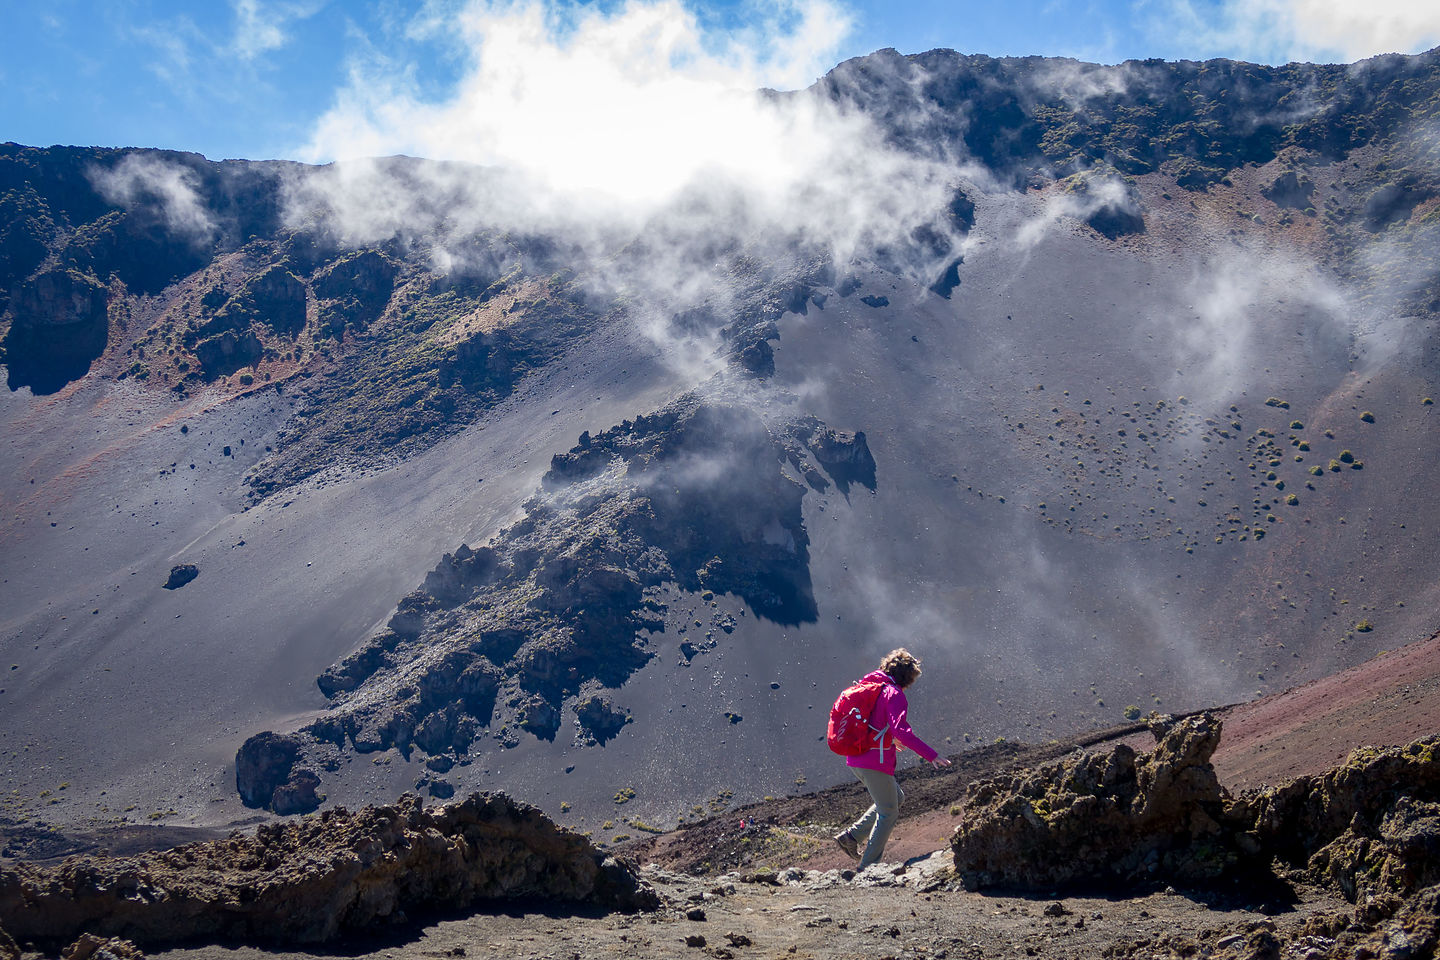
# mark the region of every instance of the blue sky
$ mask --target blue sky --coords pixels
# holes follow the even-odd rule
[[[452,100],[477,68],[488,24],[517,7],[511,0],[209,0],[205,4],[175,0],[19,0],[6,12],[0,44],[0,139],[42,145],[57,143],[163,147],[199,151],[211,157],[326,159],[341,151],[334,133],[349,115],[342,105],[362,99],[372,113],[382,101],[393,111]],[[1440,5],[1431,0],[924,0],[906,3],[877,0],[761,0],[703,4],[673,0],[630,0],[645,16],[625,18],[621,3],[580,4],[533,0],[555,45],[617,42],[613,24],[645,22],[652,31],[673,23],[690,30],[703,55],[684,43],[669,51],[683,60],[705,59],[708,72],[724,68],[732,83],[756,82],[779,87],[805,85],[837,61],[889,46],[910,54],[939,46],[998,56],[1038,54],[1110,62],[1131,58],[1202,59],[1219,56],[1273,63],[1291,60],[1346,61],[1384,52],[1414,53],[1440,44]],[[626,36],[633,57],[647,57],[645,43]],[[390,140],[358,144],[385,151]]]

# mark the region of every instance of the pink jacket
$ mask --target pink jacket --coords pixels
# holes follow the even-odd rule
[[[880,682],[884,684],[869,722],[872,727],[881,733],[880,743],[867,752],[847,759],[847,766],[865,768],[893,775],[896,767],[896,741],[914,751],[926,762],[935,759],[939,754],[914,733],[907,720],[908,702],[903,692],[886,673],[876,670],[866,675],[861,682]]]

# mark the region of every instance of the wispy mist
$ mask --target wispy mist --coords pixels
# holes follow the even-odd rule
[[[217,228],[206,204],[198,194],[195,174],[184,166],[140,154],[131,154],[111,169],[94,168],[88,173],[97,191],[109,202],[128,208],[140,207],[157,213],[171,232],[195,243],[207,241],[214,236]]]
[[[404,232],[421,233],[441,224],[452,233],[490,229],[562,236],[594,261],[612,256],[639,235],[660,239],[630,261],[632,291],[684,304],[703,302],[713,289],[706,281],[725,254],[761,245],[806,250],[844,262],[859,252],[906,243],[925,224],[943,240],[928,245],[920,271],[948,254],[943,214],[955,168],[890,146],[868,117],[811,92],[777,93],[766,86],[804,86],[830,63],[849,20],[826,0],[781,3],[750,28],[723,34],[707,30],[692,11],[674,0],[657,0],[600,12],[540,3],[472,3],[430,30],[448,28],[463,45],[465,66],[454,88],[439,97],[427,97],[405,72],[359,66],[313,134],[309,156],[343,161],[297,188],[292,198],[292,218],[324,220],[351,242],[370,242]],[[440,161],[405,167],[373,159],[399,153]]]

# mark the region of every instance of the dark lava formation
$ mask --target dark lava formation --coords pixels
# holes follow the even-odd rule
[[[1346,764],[1321,775],[1301,777],[1279,787],[1230,796],[1221,786],[1209,761],[1220,740],[1221,721],[1204,714],[1176,722],[1164,717],[1151,723],[1158,743],[1152,752],[1140,755],[1122,743],[1103,753],[1080,753],[1062,761],[970,784],[965,797],[965,819],[951,839],[957,872],[969,888],[1000,887],[1047,891],[1084,885],[1119,886],[1160,881],[1192,886],[1243,876],[1250,885],[1271,874],[1272,865],[1298,871],[1313,883],[1336,886],[1350,903],[1405,898],[1440,882],[1440,766],[1436,753],[1440,737],[1421,739],[1401,748],[1355,750]]]
[[[421,586],[400,601],[386,628],[318,678],[318,686],[335,703],[331,712],[293,735],[257,734],[237,755],[237,786],[246,804],[288,813],[314,809],[320,802],[316,769],[334,768],[338,751],[422,750],[432,771],[443,775],[486,729],[501,747],[515,746],[523,732],[553,740],[560,731],[562,704],[574,700],[582,743],[603,742],[618,733],[627,719],[600,689],[618,687],[651,658],[645,634],[663,626],[659,587],[673,583],[687,590],[735,594],[757,615],[785,624],[815,621],[816,611],[809,574],[808,536],[800,507],[807,488],[875,486],[875,464],[862,433],[838,433],[811,417],[772,426],[746,405],[687,396],[653,414],[626,421],[594,437],[584,433],[571,451],[556,456],[524,518],[479,549],[465,545],[443,557]],[[437,795],[452,787],[438,778],[425,784]]]
[[[63,945],[83,933],[148,942],[171,942],[201,936],[298,943],[330,941],[342,933],[402,921],[407,910],[468,908],[484,902],[528,897],[628,911],[655,909],[659,900],[627,863],[606,857],[583,837],[558,827],[537,809],[497,794],[477,794],[460,803],[425,810],[416,796],[352,813],[339,808],[295,822],[261,825],[253,835],[197,843],[129,858],[73,857],[49,867],[23,863],[0,871],[0,928],[21,940]]]

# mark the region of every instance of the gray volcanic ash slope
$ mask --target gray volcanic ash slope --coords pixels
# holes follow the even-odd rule
[[[1136,712],[1231,702],[1337,670],[1432,631],[1436,376],[1436,53],[1332,66],[1134,63],[1117,66],[886,52],[843,64],[808,92],[764,95],[759,110],[816,110],[843,165],[781,203],[740,183],[698,187],[642,222],[610,222],[519,200],[535,188],[521,173],[400,159],[328,167],[222,162],[166,152],[7,147],[0,151],[6,457],[0,466],[4,772],[11,818],[219,824],[271,809],[499,787],[591,829],[627,831],[832,778],[834,761],[818,742],[832,692],[893,644],[917,646],[928,664],[914,723],[938,743],[1044,736]],[[176,590],[162,586],[183,563],[198,574]]]

